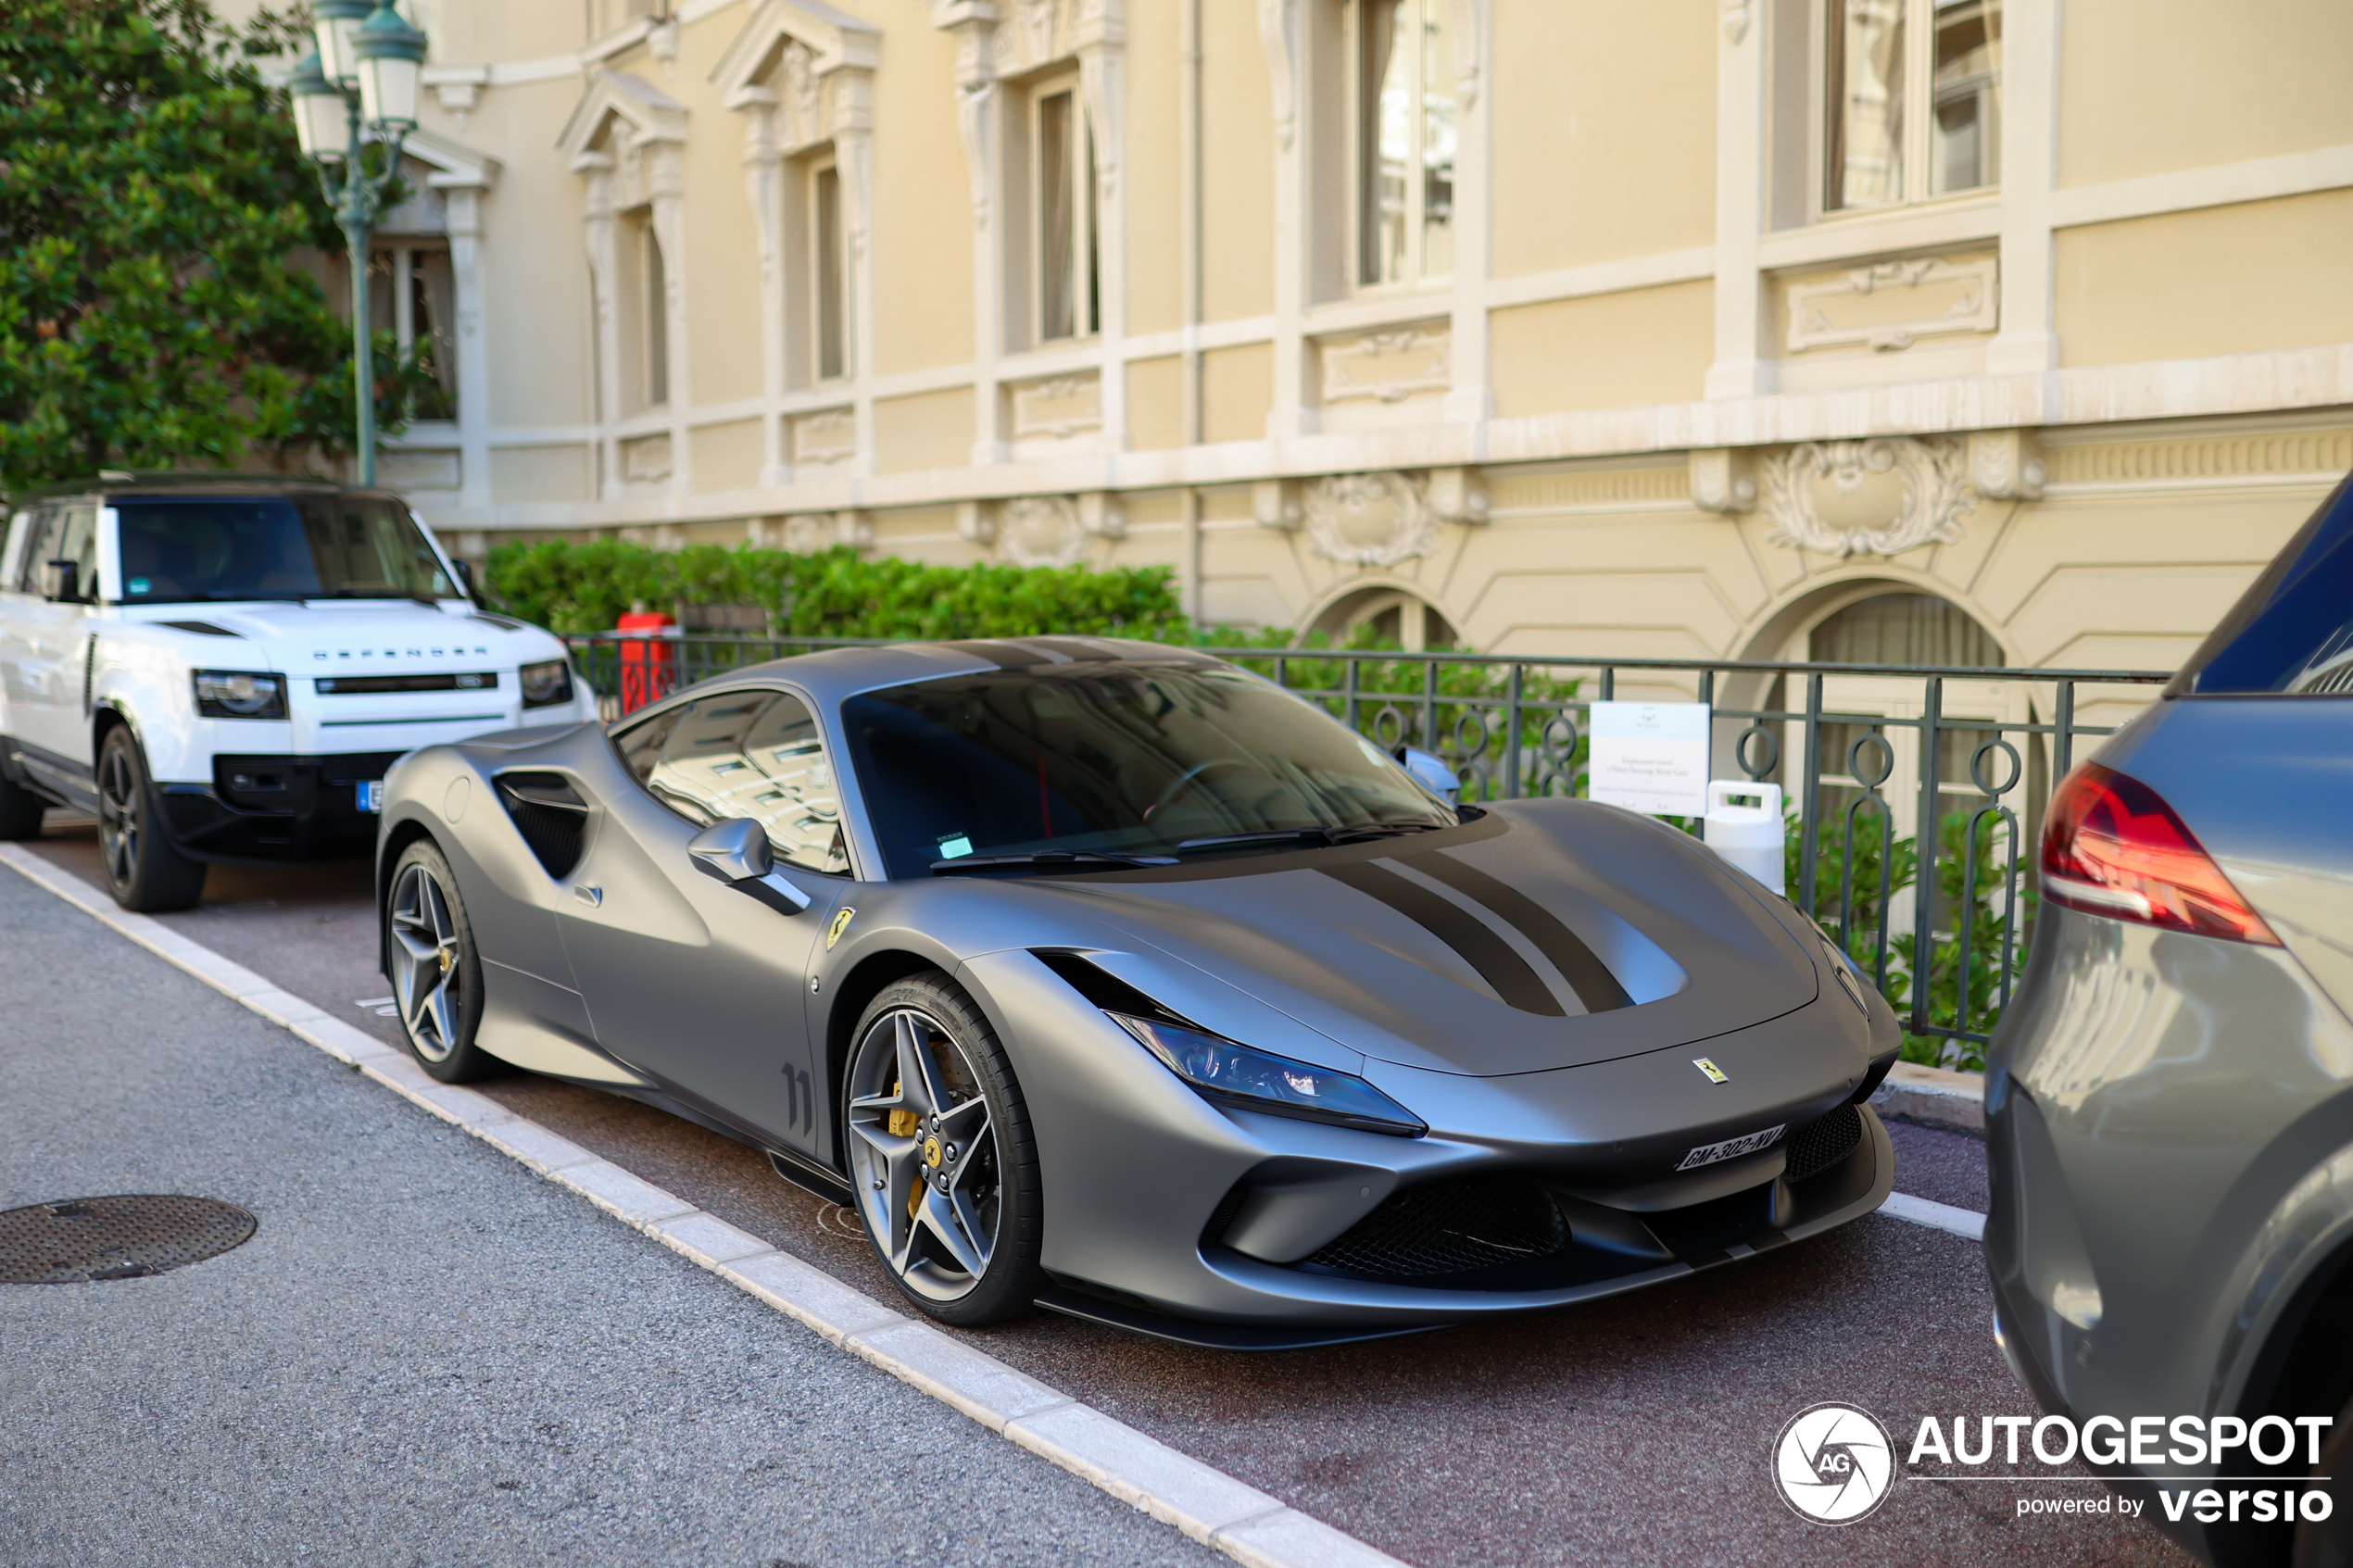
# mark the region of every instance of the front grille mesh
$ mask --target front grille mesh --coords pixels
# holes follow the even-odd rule
[[[1793,1134],[1787,1144],[1785,1179],[1792,1183],[1802,1182],[1825,1171],[1847,1158],[1860,1143],[1863,1132],[1860,1111],[1851,1103],[1843,1105]]]
[[[1419,1186],[1397,1193],[1308,1260],[1313,1264],[1352,1273],[1394,1278],[1427,1277],[1529,1261],[1556,1254],[1568,1246],[1570,1232],[1556,1205],[1541,1187],[1524,1181],[1491,1179]]]

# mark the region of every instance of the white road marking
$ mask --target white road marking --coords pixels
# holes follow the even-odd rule
[[[1979,1212],[1901,1193],[1892,1193],[1880,1209],[1881,1213],[1982,1242],[1986,1216]]]
[[[439,1084],[412,1059],[148,916],[122,911],[107,895],[16,844],[0,843],[0,860],[102,923],[437,1116],[442,1117],[786,1314],[830,1343],[877,1366],[1039,1456],[1252,1568],[1408,1568],[1400,1561],[1023,1374],[921,1320],[907,1317],[790,1254],[784,1253],[469,1088]]]

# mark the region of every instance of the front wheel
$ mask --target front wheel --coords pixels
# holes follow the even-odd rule
[[[970,1327],[1026,1315],[1046,1281],[1039,1263],[1042,1242],[1040,1178],[1025,1105],[1008,1060],[978,1007],[942,974],[915,976],[887,987],[868,1008],[857,1029],[845,1087],[849,1167],[857,1207],[876,1255],[912,1306],[940,1322]]]
[[[384,912],[385,944],[395,1003],[411,1050],[423,1070],[440,1082],[457,1085],[504,1073],[506,1065],[473,1043],[484,1004],[481,960],[454,877],[445,858],[432,842],[422,839],[406,848],[396,866]]]
[[[120,907],[135,912],[163,912],[190,909],[199,901],[206,879],[207,866],[180,853],[163,832],[142,748],[129,726],[119,725],[108,732],[101,747],[97,767],[99,840],[110,893]]]

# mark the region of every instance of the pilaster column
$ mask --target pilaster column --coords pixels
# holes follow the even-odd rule
[[[1316,415],[1305,400],[1303,320],[1309,268],[1305,162],[1306,25],[1302,0],[1258,0],[1259,29],[1273,90],[1275,132],[1274,298],[1275,313],[1273,398],[1266,433],[1270,440],[1280,441],[1314,433]]]
[[[671,444],[670,491],[681,499],[690,492],[691,468],[687,415],[691,401],[688,370],[687,262],[683,227],[683,160],[678,144],[661,141],[646,152],[651,226],[661,251],[663,264],[668,425]]]
[[[1450,347],[1453,384],[1444,405],[1445,419],[1453,423],[1482,424],[1491,417],[1491,338],[1486,295],[1491,268],[1492,189],[1491,112],[1485,86],[1491,0],[1451,0],[1457,144],[1453,193],[1454,269]]]
[[[1987,348],[1987,369],[1994,374],[2045,374],[2057,368],[2058,345],[2055,328],[2052,211],[2056,169],[2060,0],[2008,0],[2004,8],[2001,151],[2000,316],[1998,332]],[[2053,396],[2046,379],[2045,401]]]
[[[1081,74],[1081,87],[1094,135],[1101,319],[1098,340],[1100,354],[1100,440],[1106,456],[1126,450],[1128,440],[1125,345],[1128,285],[1126,185],[1123,176],[1126,144],[1124,112],[1125,62],[1123,20],[1115,0],[1083,0],[1074,31]]]
[[[1765,29],[1752,13],[1763,8],[1747,0],[1726,0],[1720,10],[1717,127],[1716,260],[1714,291],[1715,357],[1704,386],[1708,399],[1730,399],[1763,395],[1773,391],[1773,366],[1761,353],[1763,324],[1759,245],[1767,216],[1766,119],[1767,97]]]
[[[492,502],[489,474],[489,409],[487,345],[484,333],[481,248],[480,189],[470,185],[447,189],[446,211],[452,272],[461,477],[460,505],[469,508],[485,508]]]
[[[621,405],[620,348],[616,291],[616,225],[613,162],[608,155],[595,154],[582,162],[586,186],[585,235],[591,277],[595,358],[594,375],[596,407],[592,409],[599,496],[609,497],[618,493],[621,481],[618,446],[610,430]]]

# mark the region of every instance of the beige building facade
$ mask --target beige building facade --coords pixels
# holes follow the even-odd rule
[[[2023,666],[2159,668],[2178,661],[2353,459],[2353,7],[2330,0],[2223,7],[2178,0],[417,0],[433,48],[410,202],[385,222],[377,282],[403,334],[433,333],[450,402],[392,445],[382,470],[462,552],[548,534],[858,548],[950,562],[1167,564],[1198,618],[1340,633],[1368,620],[1403,639],[1536,655],[1803,658],[1832,618],[1886,594],[1916,595],[1927,644]]]

